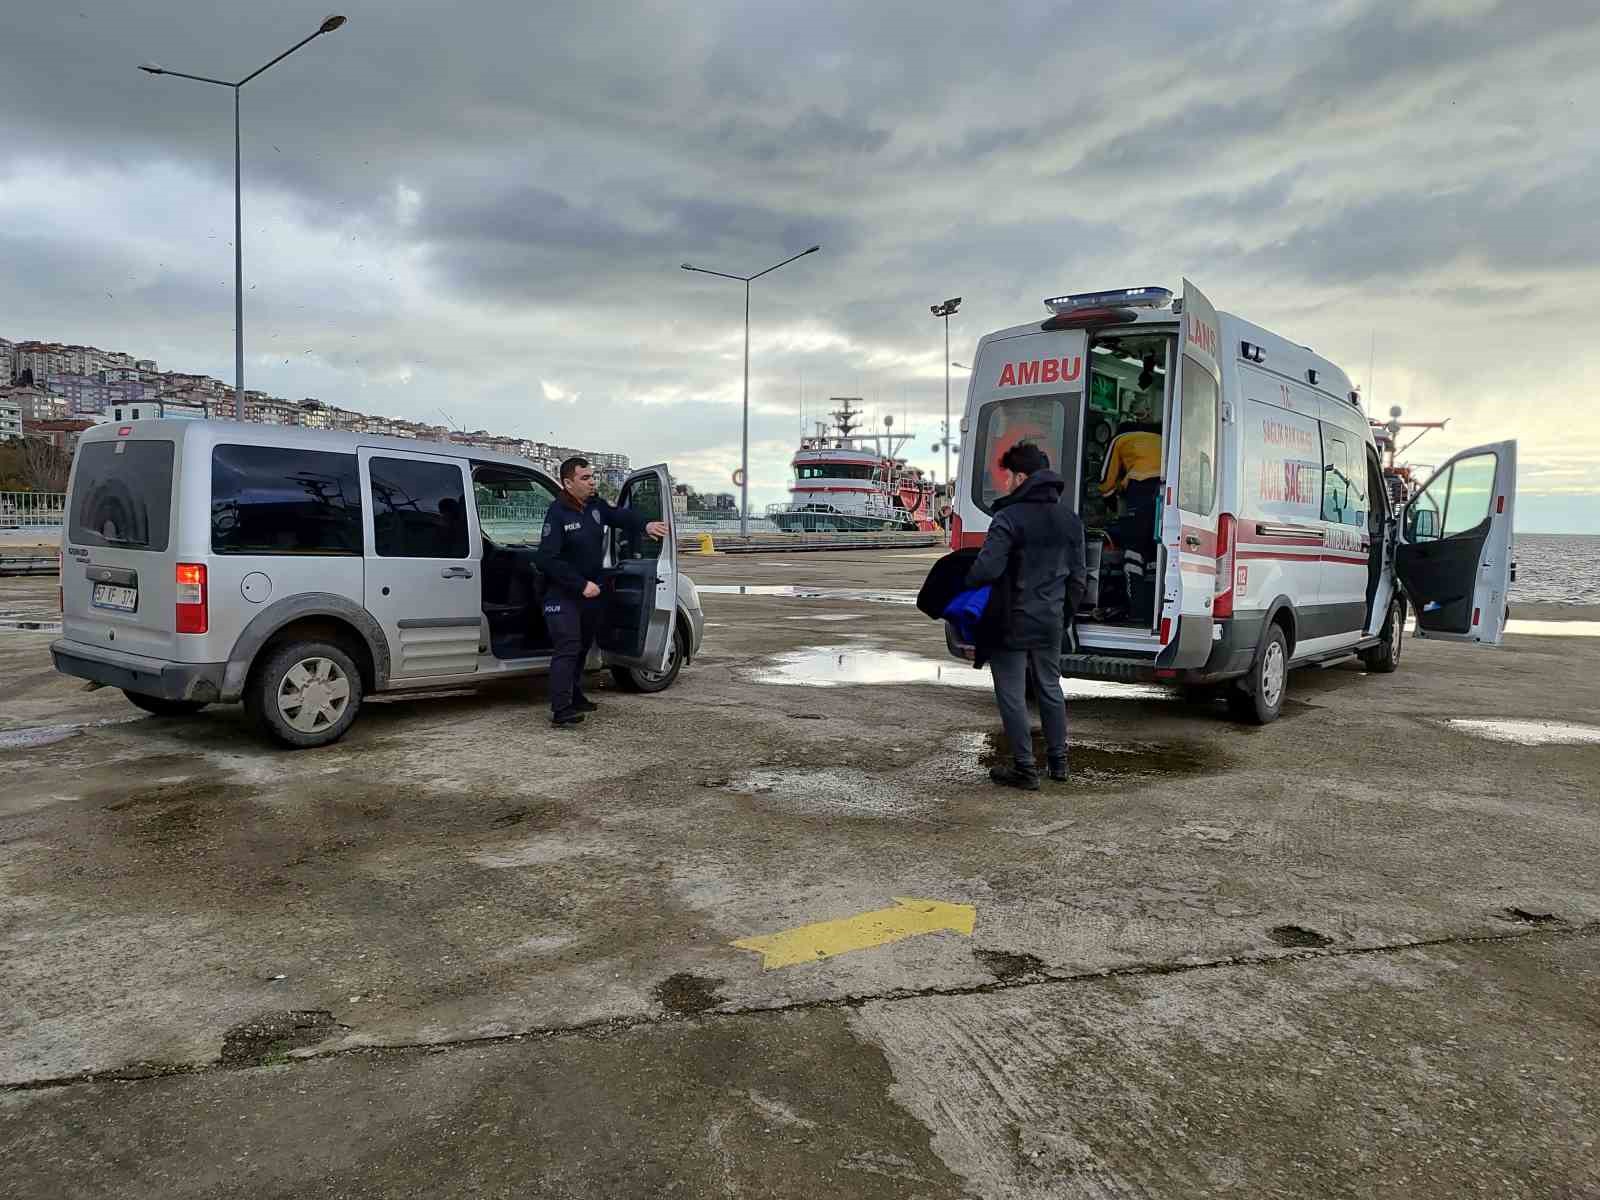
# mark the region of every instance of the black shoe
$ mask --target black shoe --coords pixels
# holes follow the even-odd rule
[[[1036,770],[1025,770],[1013,767],[991,767],[990,777],[993,782],[1001,786],[1011,787],[1029,791],[1038,791],[1041,785]]]
[[[574,699],[570,712],[581,713],[592,713],[598,711],[599,706],[584,696],[579,696]]]
[[[1066,760],[1058,761],[1052,761],[1048,764],[1047,773],[1049,779],[1055,782],[1067,782],[1069,778]]]
[[[552,716],[551,724],[556,727],[574,726],[582,723],[585,719],[582,713],[573,709],[567,709]]]

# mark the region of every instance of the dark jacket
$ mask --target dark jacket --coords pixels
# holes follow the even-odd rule
[[[984,544],[963,583],[973,587],[1004,582],[1010,597],[1009,621],[1001,645],[1010,650],[1062,648],[1067,613],[1075,612],[1085,593],[1087,581],[1083,524],[1070,508],[1060,503],[1065,484],[1059,474],[1046,470],[1034,473],[1020,489],[997,500]]]
[[[606,529],[612,525],[643,533],[648,522],[646,518],[625,508],[615,508],[598,496],[591,498],[580,511],[563,491],[547,511],[536,558],[549,586],[573,596],[581,596],[586,582],[599,582],[606,550]]]
[[[934,564],[920,589],[916,604],[919,610],[934,619],[942,619],[945,610],[956,595],[967,589],[966,577],[980,553],[978,549],[963,549],[945,555]],[[995,649],[1002,648],[1010,626],[1011,606],[1010,588],[995,587],[974,635],[975,658],[974,667],[982,667]]]

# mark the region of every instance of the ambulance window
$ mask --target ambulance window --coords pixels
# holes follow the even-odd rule
[[[1191,360],[1183,364],[1178,495],[1178,508],[1189,512],[1208,514],[1212,511],[1216,490],[1217,386],[1212,376]]]
[[[1052,470],[1061,470],[1067,435],[1067,395],[1044,395],[1006,399],[986,405],[979,411],[975,446],[972,497],[983,511],[990,512],[996,499],[1006,492],[998,461],[1011,446],[1030,441],[1046,453]],[[1080,399],[1082,393],[1071,393],[1074,404]]]
[[[1324,520],[1360,527],[1366,520],[1366,465],[1352,449],[1350,434],[1324,426],[1322,435],[1324,460],[1322,516]]]
[[[1459,460],[1453,467],[1443,519],[1443,536],[1447,538],[1468,532],[1482,523],[1489,515],[1496,468],[1496,456],[1490,453]]]

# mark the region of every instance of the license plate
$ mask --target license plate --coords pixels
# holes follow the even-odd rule
[[[91,604],[96,607],[126,612],[133,612],[137,610],[138,592],[136,588],[125,587],[108,584],[94,584]]]

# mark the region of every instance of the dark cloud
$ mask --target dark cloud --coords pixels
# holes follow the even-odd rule
[[[709,1],[695,6],[350,0],[349,25],[274,68],[244,91],[247,338],[254,383],[419,416],[444,403],[470,423],[536,432],[616,431],[637,454],[716,456],[735,440],[743,309],[737,285],[678,271],[682,261],[751,272],[817,241],[825,251],[758,283],[751,298],[756,439],[781,444],[796,431],[798,395],[860,394],[927,419],[942,411],[942,331],[926,306],[952,294],[967,297],[952,331],[952,358],[965,359],[981,332],[1034,317],[1050,292],[1195,277],[1221,302],[1357,362],[1366,354],[1374,307],[1407,314],[1408,379],[1452,382],[1452,405],[1473,411],[1453,339],[1491,338],[1501,305],[1542,313],[1600,272],[1593,239],[1600,10],[1593,5],[1364,0],[1266,9],[1237,0],[1129,0],[1112,12],[1046,0],[1006,4]],[[263,5],[226,0],[204,12],[178,0],[76,0],[8,23],[0,55],[0,336],[60,336],[150,351],[191,369],[231,374],[232,103],[226,91],[137,72],[142,57],[182,70],[236,74],[253,69],[325,15],[302,0]],[[1447,291],[1447,337],[1418,325]],[[540,379],[581,401],[546,403]]]

